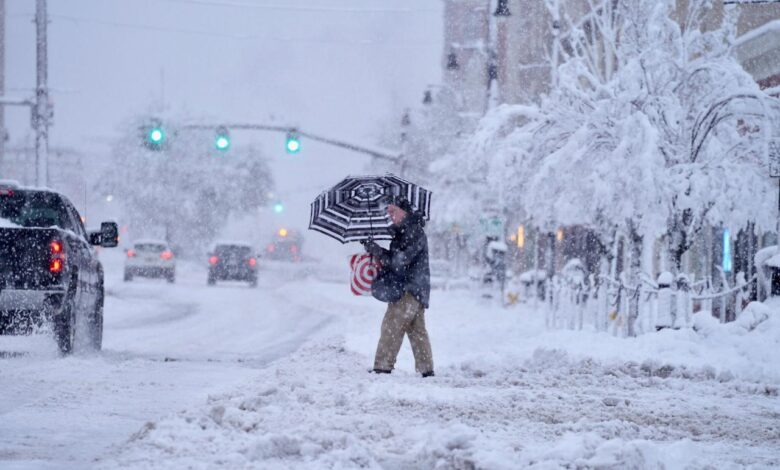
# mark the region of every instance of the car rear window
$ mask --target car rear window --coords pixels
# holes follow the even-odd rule
[[[251,248],[247,246],[223,245],[218,245],[215,250],[216,256],[225,256],[246,257],[251,256]]]
[[[166,247],[164,244],[146,243],[140,243],[135,245],[135,250],[141,252],[156,252],[154,253],[165,251]]]
[[[56,226],[64,229],[71,230],[72,226],[67,210],[61,198],[56,194],[45,192],[15,191],[11,190],[0,194],[0,219],[5,219],[18,226],[25,227],[47,227]]]

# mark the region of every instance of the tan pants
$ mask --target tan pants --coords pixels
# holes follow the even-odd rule
[[[433,371],[433,364],[431,346],[425,325],[423,305],[409,293],[405,293],[399,301],[389,304],[382,323],[381,334],[377,348],[374,365],[374,369],[393,370],[397,356],[403,341],[404,334],[408,335],[415,360],[416,372],[424,373]]]

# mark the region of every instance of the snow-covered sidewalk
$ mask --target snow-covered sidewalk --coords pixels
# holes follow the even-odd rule
[[[165,468],[473,468],[571,467],[642,468],[770,467],[780,465],[780,372],[774,357],[780,345],[780,316],[775,314],[751,331],[725,327],[700,319],[701,331],[670,331],[626,340],[592,332],[544,331],[542,314],[527,308],[500,309],[482,303],[465,292],[435,293],[426,318],[432,338],[437,377],[423,379],[413,372],[408,343],[404,343],[397,370],[390,376],[368,374],[383,307],[370,299],[353,299],[333,285],[308,280],[306,285],[281,289],[291,303],[328,311],[341,318],[317,339],[259,372],[256,378],[228,394],[210,397],[207,404],[150,423],[98,464],[104,467]]]

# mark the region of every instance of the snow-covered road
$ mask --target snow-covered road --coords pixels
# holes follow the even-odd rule
[[[129,284],[121,281],[121,257],[114,253],[104,253],[107,291],[105,318],[104,349],[102,353],[59,358],[53,342],[47,336],[21,337],[0,337],[0,450],[0,468],[85,468],[96,458],[124,441],[150,419],[202,404],[209,394],[229,390],[257,374],[257,368],[294,350],[313,332],[329,321],[329,314],[300,307],[286,307],[275,291],[296,273],[273,267],[260,271],[261,288],[252,289],[241,283],[221,283],[213,287],[206,287],[206,273],[204,267],[187,264],[179,266],[177,284],[170,285],[163,281],[138,279]]]

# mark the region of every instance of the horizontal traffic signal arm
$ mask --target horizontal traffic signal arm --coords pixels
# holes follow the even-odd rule
[[[380,149],[373,149],[363,146],[302,131],[296,127],[245,123],[222,124],[222,126],[231,130],[257,130],[272,131],[284,133],[294,133],[299,138],[303,137],[331,145],[366,154],[376,158],[395,162],[400,159],[400,153],[394,153]],[[220,125],[188,124],[179,127],[185,129],[200,129],[213,130]]]

